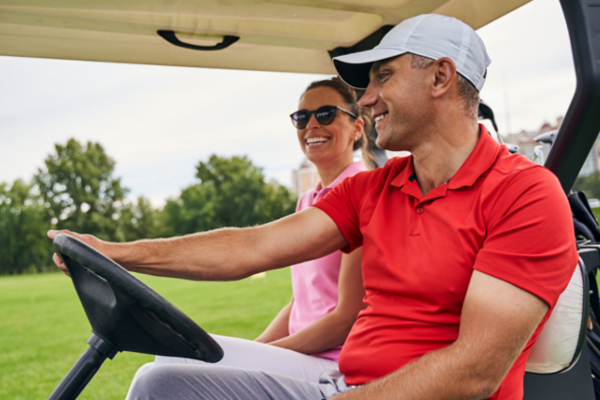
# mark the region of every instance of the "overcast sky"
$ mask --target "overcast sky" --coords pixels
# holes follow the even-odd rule
[[[166,197],[176,197],[182,188],[194,182],[195,164],[215,153],[221,156],[246,155],[264,169],[266,176],[291,186],[291,171],[304,159],[288,116],[296,109],[299,95],[310,82],[324,77],[318,75],[239,71],[0,57],[0,182],[11,182],[18,178],[29,180],[56,143],[64,143],[70,138],[100,142],[110,156],[116,160],[116,174],[131,191],[129,197],[146,196],[156,205],[161,205]],[[492,60],[481,96],[494,109],[501,133],[535,130],[545,121],[552,122],[565,113],[575,88],[575,78],[567,31],[558,0],[536,0],[479,30]]]

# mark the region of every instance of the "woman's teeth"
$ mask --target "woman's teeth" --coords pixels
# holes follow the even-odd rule
[[[311,138],[307,138],[306,137],[305,142],[308,146],[312,145],[321,144],[326,142],[330,139],[329,138],[321,137],[313,137]]]

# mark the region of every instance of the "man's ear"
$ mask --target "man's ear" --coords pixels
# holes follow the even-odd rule
[[[441,97],[447,93],[457,79],[457,73],[455,64],[450,58],[444,57],[435,61],[433,67],[435,78],[432,90],[432,95],[435,99]]]

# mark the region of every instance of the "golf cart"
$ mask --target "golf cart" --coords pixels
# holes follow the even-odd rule
[[[50,4],[36,0],[4,1],[0,2],[0,55],[202,67],[334,74],[330,57],[368,49],[374,46],[392,26],[406,18],[423,13],[434,12],[457,17],[477,29],[524,4],[528,0],[436,0],[430,1],[378,0],[365,3],[354,0],[257,2],[246,0],[204,3],[194,1],[142,3],[134,0],[80,3],[69,0],[58,0]],[[76,398],[106,357],[111,358],[119,351],[134,351],[195,358],[213,361],[220,359],[220,350],[201,329],[161,298],[109,260],[71,239],[59,237],[55,244],[71,272],[77,290],[94,332],[89,342],[90,347],[52,395],[53,399]],[[600,29],[600,0],[561,0],[569,31],[577,75],[576,93],[555,140],[545,165],[557,175],[565,192],[569,192],[600,129],[600,39],[597,34]],[[574,213],[587,230],[581,234],[580,251],[581,293],[580,310],[575,319],[578,329],[567,362],[554,369],[527,374],[525,381],[525,399],[594,399],[600,391],[599,371],[592,367],[600,365],[600,337],[595,322],[600,316],[594,273],[600,265],[600,240],[593,229],[595,220],[581,198],[579,203],[573,199]],[[588,300],[593,318],[588,325]],[[586,281],[593,294],[589,300]]]

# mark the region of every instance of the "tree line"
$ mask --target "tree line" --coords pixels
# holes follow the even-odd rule
[[[45,233],[50,229],[65,229],[93,234],[104,240],[123,242],[146,238],[167,237],[203,231],[228,226],[240,227],[266,223],[294,212],[297,199],[286,187],[266,181],[261,168],[255,165],[245,156],[225,158],[213,154],[206,162],[200,161],[196,167],[196,182],[182,190],[179,197],[168,199],[163,208],[154,208],[146,197],[139,197],[135,202],[127,199],[128,189],[122,185],[121,178],[114,176],[115,161],[107,155],[101,144],[90,142],[83,144],[71,138],[65,145],[56,144],[54,150],[44,161],[44,167],[39,169],[30,181],[16,180],[12,184],[0,183],[0,274],[16,274],[54,270],[51,260],[52,246]]]
[[[600,199],[600,174],[596,172],[586,176],[578,176],[573,186],[573,191],[584,191],[589,200],[591,198]]]

